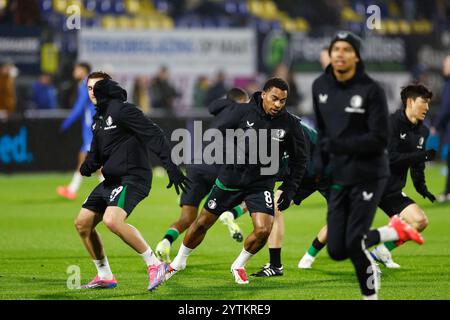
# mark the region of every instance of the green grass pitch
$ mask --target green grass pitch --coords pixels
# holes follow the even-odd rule
[[[115,290],[72,290],[67,288],[68,268],[73,265],[80,267],[82,284],[88,281],[95,275],[95,268],[72,224],[81,204],[97,182],[96,178],[85,179],[77,200],[72,202],[57,197],[55,190],[57,185],[67,184],[71,177],[70,173],[0,176],[0,299],[225,299],[229,300],[262,299],[360,299],[360,294],[354,271],[350,261],[338,262],[332,261],[325,250],[320,253],[312,270],[297,270],[297,263],[322,225],[325,221],[325,203],[319,194],[315,194],[305,201],[301,207],[292,207],[285,213],[286,233],[282,255],[285,272],[284,277],[264,278],[250,278],[250,285],[236,285],[228,269],[243,247],[241,243],[236,243],[230,237],[226,228],[219,221],[208,233],[204,241],[193,253],[188,261],[188,267],[153,292],[147,292],[147,276],[142,259],[131,249],[101,224],[99,228],[113,272],[120,283]],[[403,266],[400,270],[390,270],[382,267],[382,285],[379,295],[380,299],[450,299],[450,205],[432,204],[416,193],[409,181],[406,192],[419,203],[429,217],[430,224],[424,235],[426,242],[422,247],[410,242],[394,251],[394,260]],[[140,230],[153,249],[168,227],[180,215],[174,190],[166,190],[167,176],[155,177],[150,196],[138,205],[128,221]],[[444,178],[440,173],[441,165],[433,165],[426,170],[429,189],[437,195],[443,190]],[[252,273],[268,261],[268,249],[264,248],[247,264],[247,272]],[[251,229],[251,220],[246,214],[238,221],[247,235]],[[387,222],[387,217],[379,211],[373,226],[381,226]],[[180,235],[172,250],[172,258],[176,253],[184,235]]]

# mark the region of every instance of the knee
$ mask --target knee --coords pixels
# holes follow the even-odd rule
[[[103,222],[108,229],[114,233],[118,234],[119,232],[119,223],[116,221],[111,217],[107,215],[106,214],[103,218]]]
[[[201,219],[197,219],[196,221],[195,219],[191,226],[193,226],[194,230],[192,230],[196,233],[206,233],[209,228],[209,225],[205,220]]]
[[[183,226],[185,229],[187,228],[195,221],[196,217],[197,216],[185,215],[187,216],[182,216],[180,220],[179,219],[179,224]]]
[[[74,222],[74,225],[78,233],[81,237],[87,237],[89,236],[92,229],[92,228],[85,220],[77,218]]]
[[[340,261],[347,259],[348,257],[347,253],[344,246],[338,246],[328,243],[327,246],[327,248],[329,255],[333,260]]]
[[[259,226],[255,228],[254,233],[256,237],[257,238],[261,240],[266,241],[268,238],[270,234],[271,230],[271,225],[266,225],[262,226]]]
[[[422,232],[428,226],[429,222],[428,218],[424,215],[422,215],[416,222],[416,229],[418,232]]]

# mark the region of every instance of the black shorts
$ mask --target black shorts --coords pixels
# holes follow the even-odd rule
[[[190,181],[189,187],[186,192],[182,192],[180,199],[180,206],[187,205],[195,207],[199,207],[200,203],[205,196],[207,196],[214,184],[215,180],[217,177],[217,173],[200,170],[193,166],[187,168],[187,176]]]
[[[294,204],[299,205],[300,205],[302,201],[309,197],[312,194],[317,191],[321,193],[324,198],[328,201],[329,195],[329,184],[325,182],[319,183],[321,182],[317,183],[312,179],[308,178],[304,178],[301,183],[293,199]]]
[[[204,208],[215,215],[219,215],[226,211],[231,209],[245,201],[247,208],[250,213],[257,212],[265,213],[274,216],[274,199],[273,195],[274,181],[272,180],[268,183],[264,184],[260,183],[244,189],[232,189],[225,186],[217,179],[205,203]]]
[[[383,196],[379,204],[379,208],[380,208],[390,217],[395,216],[393,215],[399,214],[408,206],[415,203],[412,199],[408,197],[405,193],[401,192],[396,192]]]
[[[150,189],[150,184],[145,185],[124,180],[115,182],[109,182],[105,180],[94,189],[82,205],[83,208],[93,211],[97,213],[103,214],[108,206],[116,206],[122,208],[127,214],[129,216],[138,203],[148,196]]]

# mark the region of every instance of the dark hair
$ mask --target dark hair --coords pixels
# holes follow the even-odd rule
[[[268,91],[274,87],[279,89],[283,91],[288,91],[289,93],[289,87],[288,83],[284,80],[283,79],[274,77],[267,80],[265,84],[264,83],[263,91],[267,92]]]
[[[110,80],[113,78],[110,75],[105,72],[101,71],[96,71],[91,73],[90,73],[88,77],[88,81],[90,79],[105,79]]]
[[[416,81],[415,81],[402,88],[401,95],[401,99],[403,104],[403,108],[406,108],[407,104],[407,99],[410,98],[414,101],[419,97],[420,97],[427,100],[432,98],[433,94],[427,87],[420,83]]]
[[[89,63],[85,62],[80,62],[76,63],[76,67],[77,66],[84,68],[87,74],[91,73],[91,65]]]
[[[233,101],[238,102],[239,100],[243,100],[247,101],[249,98],[249,97],[246,91],[240,88],[236,87],[234,87],[227,92],[226,98]]]

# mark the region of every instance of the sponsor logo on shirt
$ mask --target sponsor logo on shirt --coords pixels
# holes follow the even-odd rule
[[[345,112],[352,113],[358,113],[362,114],[365,113],[366,110],[362,108],[361,108],[363,104],[363,99],[360,95],[356,95],[352,97],[350,101],[350,107],[347,107],[345,108]]]
[[[400,139],[405,140],[406,139],[406,135],[408,134],[405,133],[400,133]]]
[[[418,146],[417,144],[417,149],[423,149],[424,139],[424,137],[420,137],[419,142]]]
[[[113,120],[111,116],[107,116],[109,117],[106,120],[106,125],[108,126],[103,129],[105,130],[109,130],[113,129],[117,127],[116,125],[111,125],[113,124]]]
[[[273,137],[271,138],[277,141],[284,141],[284,138],[286,134],[286,131],[282,129],[277,129],[275,133],[275,137]]]

